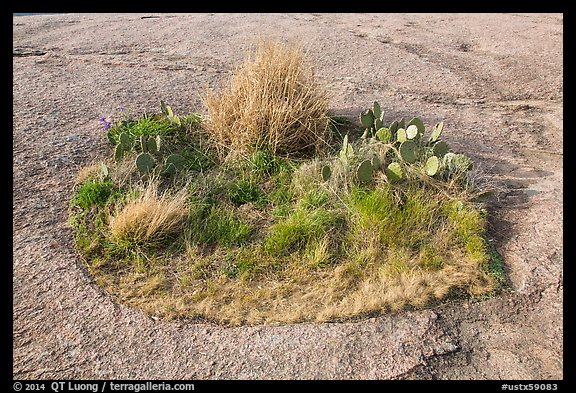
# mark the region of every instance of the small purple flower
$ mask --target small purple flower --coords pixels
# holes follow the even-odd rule
[[[103,130],[106,131],[110,129],[111,127],[111,122],[107,121],[104,116],[101,116],[99,119],[99,120],[103,125]]]

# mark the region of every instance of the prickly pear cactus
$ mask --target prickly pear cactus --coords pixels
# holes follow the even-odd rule
[[[404,177],[402,168],[400,164],[396,162],[392,162],[394,163],[389,164],[385,172],[388,180],[390,183],[394,183],[399,181]]]
[[[156,141],[156,139],[151,137],[147,140],[146,144],[148,152],[152,153],[153,154],[157,154],[158,152],[158,147]]]
[[[321,172],[322,178],[324,182],[328,181],[330,179],[331,175],[331,170],[330,166],[326,164],[322,167]]]
[[[380,169],[381,165],[381,161],[378,155],[375,154],[372,158],[371,161],[373,171],[376,171]]]
[[[118,143],[120,144],[116,145],[114,152],[115,161],[117,162],[121,161],[123,157],[126,150],[125,149],[123,144],[122,143]]]
[[[443,122],[440,122],[435,125],[433,130],[429,138],[429,143],[433,143],[437,141],[440,137],[443,130]]]
[[[401,143],[405,142],[407,139],[406,130],[403,128],[398,128],[396,135],[397,135],[397,141]]]
[[[437,141],[433,146],[433,154],[439,158],[442,158],[448,153],[449,149],[448,144],[442,141]]]
[[[373,114],[376,120],[380,120],[380,123],[383,119],[383,113],[380,105],[376,100],[373,105]],[[377,129],[381,127],[382,126],[378,127],[377,128]]]
[[[165,176],[172,176],[176,174],[177,170],[173,163],[168,163],[168,164],[165,169],[162,173]]]
[[[166,165],[168,165],[171,163],[174,165],[177,170],[181,170],[183,165],[185,161],[184,157],[178,154],[172,154],[166,158]]]
[[[418,134],[418,129],[416,125],[412,124],[413,125],[409,125],[405,131],[406,133],[406,138],[410,140],[415,139]]]
[[[416,161],[417,157],[416,153],[417,149],[417,145],[412,141],[411,140],[407,140],[400,145],[399,150],[401,156],[403,160],[409,163],[413,163]]]
[[[369,183],[372,178],[373,170],[371,160],[363,160],[358,167],[356,172],[358,180],[363,183]]]
[[[369,129],[369,128],[373,127],[374,121],[375,120],[373,112],[370,108],[360,114],[360,119],[362,126]]]
[[[123,145],[124,149],[125,150],[129,150],[131,146],[131,139],[129,135],[125,132],[122,132],[119,137],[119,143]]]
[[[392,138],[392,133],[389,128],[380,128],[376,133],[376,138],[380,141],[382,142],[387,143],[391,142]]]
[[[422,135],[423,135],[425,131],[425,127],[421,119],[416,117],[413,117],[408,124],[408,128],[413,125],[417,127],[417,136],[414,136],[418,139],[420,139]]]
[[[140,137],[140,144],[142,152],[147,152],[147,143],[148,137],[143,135],[141,136]]]
[[[143,173],[147,173],[151,171],[154,167],[155,166],[155,162],[153,158],[150,154],[146,153],[142,153],[137,156],[136,161],[136,165],[139,171]]]
[[[440,162],[437,156],[432,156],[427,159],[425,167],[426,174],[429,176],[434,176],[438,171],[440,166]]]

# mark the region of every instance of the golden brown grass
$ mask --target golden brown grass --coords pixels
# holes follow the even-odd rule
[[[124,243],[128,242],[139,245],[154,245],[166,239],[166,237],[180,232],[188,213],[186,205],[187,192],[185,188],[174,194],[165,191],[159,195],[156,179],[148,182],[143,190],[138,196],[131,199],[110,219],[110,233],[113,241]]]
[[[222,159],[231,152],[240,153],[258,146],[268,148],[273,154],[288,155],[300,155],[304,153],[316,153],[329,142],[331,131],[329,124],[328,108],[329,98],[327,92],[315,79],[313,67],[305,55],[301,46],[295,44],[289,45],[261,40],[253,56],[248,56],[242,65],[236,68],[229,85],[220,91],[207,90],[204,99],[210,119],[207,125],[211,141]]]

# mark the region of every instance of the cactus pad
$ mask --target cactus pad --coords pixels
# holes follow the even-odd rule
[[[175,167],[175,168],[179,170],[183,168],[182,167],[185,161],[184,157],[178,154],[171,154],[171,155],[167,157],[166,162],[167,167],[171,162]]]
[[[406,135],[407,139],[411,140],[415,138],[418,134],[418,129],[416,125],[412,124],[413,125],[409,125],[405,131],[406,131]]]
[[[119,141],[121,145],[122,144],[124,148],[124,150],[128,150],[130,148],[131,142],[130,136],[125,132],[122,132],[119,137]]]
[[[142,151],[143,152],[147,152],[147,143],[148,137],[143,135],[141,136],[140,137],[140,143]]]
[[[124,147],[121,142],[117,145],[116,145],[114,153],[115,161],[119,162],[122,158],[124,154]]]
[[[438,157],[434,156],[430,156],[426,162],[425,171],[426,169],[426,174],[429,176],[434,176],[438,171],[440,164]]]
[[[365,160],[361,162],[356,171],[358,180],[363,183],[367,183],[371,180],[373,171],[372,164],[370,160]]]
[[[361,113],[360,118],[361,123],[363,127],[367,128],[371,128],[373,126],[374,120],[374,115],[371,109],[367,109],[367,110]]]
[[[448,153],[449,149],[448,144],[442,141],[439,141],[433,145],[433,154],[439,158],[445,157],[444,156]]]
[[[421,119],[416,117],[412,118],[408,124],[408,127],[412,126],[410,125],[414,125],[417,127],[418,133],[419,135],[423,135],[425,131],[425,127]]]
[[[373,114],[376,120],[378,120],[382,121],[383,117],[383,114],[380,106],[378,102],[376,101],[375,100],[373,107]],[[380,126],[381,127],[376,127],[378,128],[382,127]]]
[[[404,142],[403,141],[399,148],[400,154],[403,160],[409,163],[414,163],[416,160],[416,155],[417,145],[412,141],[408,140]]]
[[[168,163],[165,169],[162,174],[166,176],[171,176],[175,175],[177,171],[176,168],[173,163]]]
[[[392,139],[392,133],[389,128],[380,128],[376,133],[376,137],[378,140],[383,142],[386,143],[390,142]]]
[[[406,134],[406,130],[403,128],[398,128],[397,133],[397,141],[401,142],[401,143],[406,141],[407,139]]]
[[[429,138],[429,142],[431,142],[432,143],[437,141],[441,134],[443,129],[443,122],[439,122],[441,123],[437,123],[434,128],[430,137]]]
[[[386,175],[389,182],[393,183],[398,181],[402,179],[403,177],[403,173],[402,168],[399,163],[394,162],[390,164],[389,164],[386,170]]]
[[[390,124],[389,128],[390,130],[393,134],[397,132],[398,126],[398,121],[394,121]]]
[[[371,160],[372,167],[374,171],[379,170],[381,166],[381,161],[378,155],[374,155]]]
[[[156,139],[151,137],[152,138],[149,138],[146,144],[147,145],[147,149],[150,153],[154,154],[158,153],[158,147],[156,141]]]
[[[322,168],[321,173],[323,181],[327,181],[330,179],[331,175],[331,170],[329,165],[324,165]]]
[[[155,165],[155,164],[154,160],[150,154],[146,153],[142,153],[137,156],[136,161],[136,165],[139,170],[143,173],[149,172]]]

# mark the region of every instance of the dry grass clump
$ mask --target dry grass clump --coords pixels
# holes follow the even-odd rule
[[[248,56],[242,65],[235,70],[229,85],[221,91],[208,90],[204,98],[210,117],[207,127],[210,135],[210,139],[221,158],[225,158],[232,152],[237,153],[263,146],[275,154],[291,156],[318,152],[330,139],[331,129],[329,125],[328,107],[329,99],[327,92],[315,79],[313,67],[306,58],[301,46],[293,44],[289,46],[278,42],[269,42],[261,40],[253,56]]]
[[[174,194],[165,191],[159,195],[156,181],[150,180],[138,197],[133,198],[110,219],[110,235],[116,242],[140,245],[155,245],[165,240],[170,236],[178,233],[182,230],[185,219],[188,213],[186,203],[187,194],[185,188]]]

